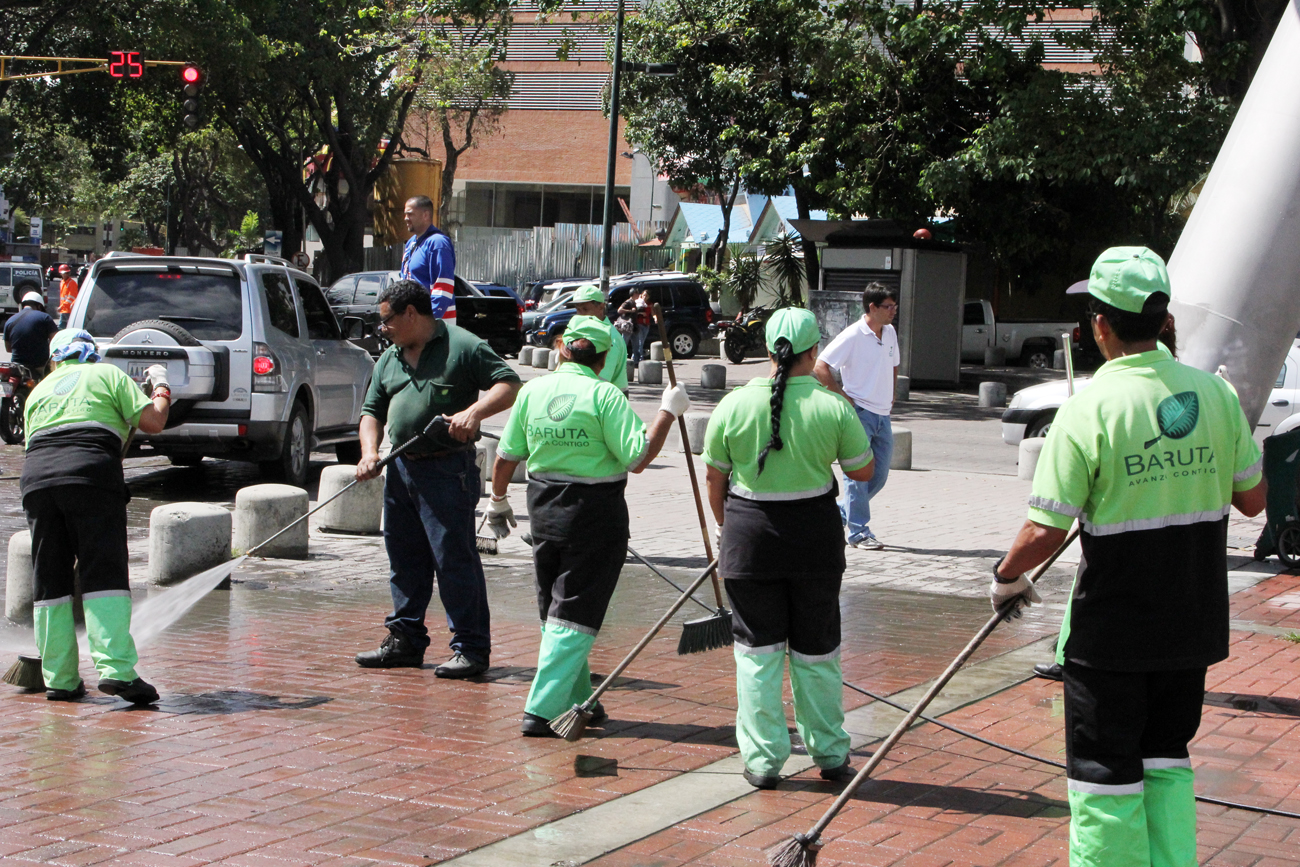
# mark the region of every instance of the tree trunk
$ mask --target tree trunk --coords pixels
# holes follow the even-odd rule
[[[805,274],[810,293],[818,287],[819,277],[818,256],[815,243],[801,234],[800,239],[804,254]],[[802,183],[795,183],[794,188],[797,210],[800,219],[806,220],[810,218],[810,211],[807,194]],[[790,301],[796,306],[802,306],[803,302],[799,288],[795,285],[792,289],[794,294]]]

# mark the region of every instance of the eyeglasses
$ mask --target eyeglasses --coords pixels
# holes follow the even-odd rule
[[[377,330],[387,330],[391,321],[406,311],[404,310],[400,313],[393,313],[386,317],[381,319],[377,325]]]

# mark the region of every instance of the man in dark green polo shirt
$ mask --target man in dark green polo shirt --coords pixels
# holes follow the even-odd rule
[[[377,477],[380,439],[386,423],[392,446],[414,437],[437,415],[448,417],[451,436],[465,445],[449,449],[433,443],[418,443],[389,466],[385,481],[384,536],[391,569],[390,584],[394,612],[384,621],[389,633],[377,650],[356,655],[357,664],[370,668],[420,667],[430,641],[424,619],[435,579],[452,635],[452,658],[435,669],[437,677],[461,678],[479,675],[489,667],[490,621],[484,573],[475,545],[474,514],[481,488],[473,441],[482,420],[513,406],[520,378],[478,337],[433,315],[429,292],[414,280],[392,283],[379,294],[380,326],[392,344],[379,358],[363,408],[360,429],[362,457],[355,474],[360,481]]]
[[[995,608],[1017,596],[1038,601],[1024,573],[1043,561],[1062,543],[1072,522],[1080,521],[1082,554],[1057,651],[1063,672],[1071,867],[1194,867],[1196,860],[1196,812],[1188,745],[1199,727],[1207,667],[1228,657],[1227,525],[1230,506],[1252,517],[1265,507],[1260,455],[1235,393],[1223,379],[1179,363],[1156,343],[1168,320],[1169,278],[1163,261],[1148,248],[1122,247],[1106,250],[1094,264],[1088,286],[1093,334],[1106,361],[1086,390],[1069,399],[1058,411],[1038,463],[1027,520],[1005,558],[996,563],[990,593]]]

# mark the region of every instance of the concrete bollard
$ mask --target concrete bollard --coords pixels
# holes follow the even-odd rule
[[[532,367],[536,369],[545,369],[549,362],[549,358],[552,353],[550,349],[540,347],[533,350],[532,357]]]
[[[650,360],[640,362],[637,379],[642,384],[661,385],[663,382],[663,365],[661,361]]]
[[[999,408],[1005,406],[1007,390],[1005,383],[987,381],[979,383],[979,390],[978,407]]]
[[[235,555],[243,554],[281,530],[294,520],[305,515],[308,509],[308,494],[303,489],[281,484],[261,484],[240,489],[236,495],[233,525],[233,551]],[[308,552],[308,522],[304,521],[258,552],[258,556],[294,559],[306,559]]]
[[[664,347],[662,342],[658,341],[655,341],[650,344],[650,359],[654,361],[664,361]]]
[[[912,470],[912,431],[906,428],[898,427],[892,427],[893,447],[890,463],[890,470]]]
[[[535,348],[530,345],[525,345],[519,350],[517,359],[520,366],[531,366],[532,362],[532,355]]]
[[[710,417],[710,413],[696,412],[688,412],[683,416],[692,454],[702,455],[705,435]],[[678,449],[684,451],[682,444],[678,442]]]
[[[232,543],[232,516],[227,509],[213,504],[192,502],[179,502],[156,507],[150,514],[149,537],[148,582],[156,586],[178,582],[225,562],[230,558]]]
[[[355,485],[337,499],[323,507],[315,516],[317,526],[323,530],[362,534],[378,534],[381,530],[384,495],[384,478],[382,474],[375,478]],[[322,469],[319,486],[318,502],[323,502],[345,488],[355,480],[355,465],[336,464]]]
[[[711,389],[726,389],[726,366],[719,364],[706,364],[702,366],[701,379],[701,387]]]
[[[896,377],[894,392],[894,398],[895,402],[906,401],[910,400],[910,377],[901,375]]]
[[[637,366],[631,363],[631,359],[629,358],[629,362],[626,368],[626,374],[629,385],[637,382]]]
[[[1020,480],[1033,481],[1040,455],[1045,442],[1045,437],[1023,438],[1018,447],[1018,468],[1017,475]]]
[[[548,370],[552,371],[556,370],[560,361],[559,351],[553,350],[548,353],[548,359],[547,366]]]
[[[1005,366],[1007,355],[1005,347],[995,346],[985,347],[984,358],[984,366],[989,367],[998,367]]]
[[[1066,370],[1066,361],[1065,350],[1058,350],[1053,351],[1053,369],[1060,370]]]
[[[479,448],[484,450],[485,454],[483,476],[485,482],[491,481],[492,477],[492,471],[496,456],[498,441],[490,438],[485,437],[477,443]]]
[[[32,622],[34,593],[33,582],[33,567],[30,531],[24,530],[13,534],[9,539],[8,548],[6,581],[5,616],[15,623],[28,624]]]

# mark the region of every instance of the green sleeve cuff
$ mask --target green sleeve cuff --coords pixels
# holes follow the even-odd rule
[[[1068,530],[1076,519],[1072,516],[1035,507],[1030,507],[1027,516],[1029,520],[1039,524],[1055,528]]]
[[[872,452],[869,448],[865,453],[846,460],[840,460],[841,469],[847,472],[853,472],[864,468],[871,463],[874,457]]]
[[[1234,493],[1239,492],[1248,491],[1260,484],[1263,478],[1262,472],[1258,472],[1242,481],[1234,481],[1232,488]]]

